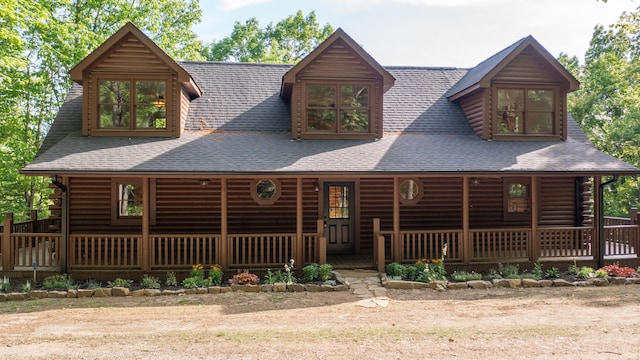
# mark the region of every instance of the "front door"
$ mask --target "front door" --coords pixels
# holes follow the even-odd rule
[[[355,215],[354,206],[355,202],[354,183],[324,183],[324,209],[325,235],[327,239],[327,252],[332,253],[348,253],[353,252],[355,241]]]

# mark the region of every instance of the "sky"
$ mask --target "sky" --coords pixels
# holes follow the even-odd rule
[[[319,24],[329,24],[346,32],[383,66],[438,66],[470,68],[522,38],[531,35],[556,57],[562,52],[583,59],[596,25],[608,26],[615,23],[624,11],[633,11],[640,5],[640,1],[628,0],[610,0],[606,3],[595,0],[200,0],[200,6],[204,12],[202,22],[193,29],[206,44],[221,39],[231,34],[235,22],[244,22],[253,17],[257,18],[261,27],[277,22],[301,10],[305,16],[314,10]]]

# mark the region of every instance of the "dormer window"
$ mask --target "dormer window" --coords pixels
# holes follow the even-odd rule
[[[556,90],[551,88],[529,87],[497,87],[497,110],[496,108],[498,134],[517,135],[553,135],[555,131],[556,116],[557,112],[556,105]]]
[[[98,80],[99,91],[97,104],[99,117],[98,129],[124,129],[128,130],[143,129],[167,129],[167,106],[166,97],[167,81],[156,79],[141,79],[132,78],[128,79],[102,79]]]
[[[306,131],[311,132],[350,133],[367,133],[370,131],[369,116],[370,112],[369,85],[363,84],[338,83],[336,84],[306,84],[307,105],[306,109],[307,118]]]

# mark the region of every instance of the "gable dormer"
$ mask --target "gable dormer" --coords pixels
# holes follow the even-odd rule
[[[132,23],[128,23],[78,64],[70,71],[71,79],[83,86],[83,122],[82,131],[84,136],[141,136],[180,137],[182,131],[190,100],[201,95],[201,90],[188,73],[136,27]]]
[[[333,138],[366,139],[381,138],[383,134],[383,95],[394,83],[395,79],[353,40],[342,29],[338,29],[313,51],[285,74],[282,81],[281,97],[291,104],[292,137],[298,139],[324,139]]]
[[[531,36],[520,40],[471,69],[447,94],[448,98],[459,103],[476,134],[485,139],[500,140],[565,140],[567,136],[567,93],[578,89],[580,83],[568,71]]]

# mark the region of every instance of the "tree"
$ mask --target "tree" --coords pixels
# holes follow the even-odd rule
[[[318,24],[314,10],[306,16],[299,10],[295,15],[291,15],[275,24],[271,23],[263,29],[255,17],[245,21],[245,23],[236,22],[230,36],[224,38],[205,47],[202,54],[207,60],[214,61],[260,62],[277,63],[295,63],[302,59],[315,48],[335,30],[328,23],[322,27]]]
[[[636,166],[640,166],[640,9],[630,13],[623,13],[617,23],[606,28],[602,26],[596,26],[588,51],[585,56],[585,63],[581,67],[575,59],[562,54],[559,60],[581,80],[581,89],[570,95],[568,107],[570,112],[598,149]],[[628,206],[637,206],[640,193],[638,179],[625,178],[607,188],[605,196],[605,207],[609,215],[622,216],[628,214]]]
[[[70,85],[68,71],[129,20],[144,31],[169,54],[176,59],[200,59],[201,44],[191,29],[194,24],[200,21],[201,11],[197,0],[141,0],[131,1],[109,0],[0,0],[0,106],[0,206],[0,212],[14,212],[17,220],[23,220],[31,209],[48,210],[48,179],[20,176],[17,171],[33,159]]]

